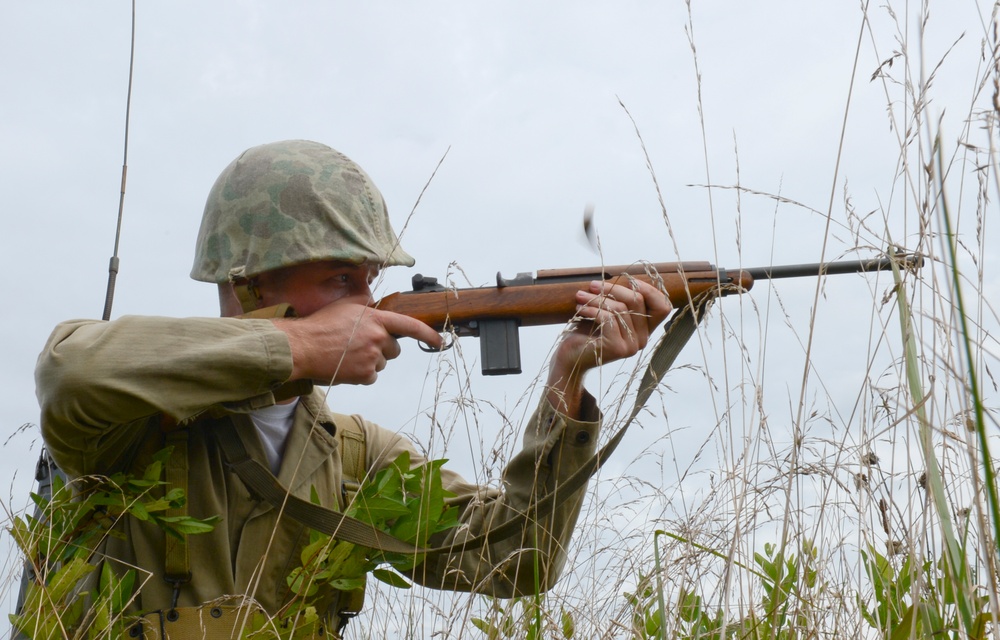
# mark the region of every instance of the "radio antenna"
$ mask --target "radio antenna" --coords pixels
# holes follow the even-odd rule
[[[132,0],[131,41],[125,121],[123,161],[118,212],[113,254],[109,262],[109,274],[104,309],[102,319],[106,321],[110,319],[116,281],[119,269],[119,247],[121,234],[126,186],[129,129],[134,63],[136,12],[136,1]]]

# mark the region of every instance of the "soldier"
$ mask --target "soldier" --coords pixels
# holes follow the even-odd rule
[[[57,326],[39,359],[36,377],[43,435],[56,463],[72,477],[141,471],[166,444],[174,447],[167,476],[188,489],[187,513],[198,518],[222,516],[213,531],[176,542],[155,525],[127,516],[114,525],[120,536],[108,536],[97,556],[119,574],[133,566],[141,571],[129,609],[136,616],[129,633],[146,637],[230,637],[258,612],[274,615],[293,597],[286,580],[308,538],[305,526],[250,491],[232,469],[229,450],[220,435],[231,424],[248,454],[268,467],[292,494],[308,500],[313,489],[324,507],[343,510],[345,480],[366,478],[407,450],[414,465],[426,461],[409,441],[364,419],[330,412],[317,385],[372,384],[388,362],[400,354],[399,336],[439,346],[442,338],[428,326],[412,318],[373,308],[370,284],[382,268],[415,262],[400,247],[378,190],[361,168],[339,152],[315,142],[285,141],[251,148],[226,168],[210,191],[198,239],[192,278],[217,284],[222,318],[123,317],[111,322],[73,320]],[[524,428],[523,448],[504,469],[502,488],[475,486],[443,470],[444,487],[454,493],[461,525],[432,540],[436,544],[460,543],[525,513],[530,503],[552,491],[595,452],[601,413],[582,383],[588,369],[636,354],[670,311],[670,302],[656,288],[637,281],[633,287],[596,282],[576,295],[581,320],[566,330],[552,356],[546,390]],[[521,532],[483,547],[429,557],[411,573],[414,580],[429,587],[510,597],[546,591],[558,578],[583,497],[582,490],[524,522]],[[339,593],[323,604],[320,623],[307,637],[335,637],[359,606],[352,594]],[[290,303],[297,317],[236,319],[248,309]],[[291,382],[297,396],[284,398]]]

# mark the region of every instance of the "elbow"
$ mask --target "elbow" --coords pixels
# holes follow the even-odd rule
[[[86,392],[88,377],[85,367],[69,366],[71,359],[45,352],[39,359],[35,371],[36,395],[40,410],[40,419],[43,432],[52,425],[68,421],[77,422],[73,418],[78,411],[81,397]]]
[[[82,444],[74,440],[79,431],[72,426],[82,422],[79,409],[79,399],[76,393],[80,386],[67,371],[65,367],[61,367],[50,358],[41,357],[35,371],[36,395],[40,410],[39,421],[44,442],[60,467],[76,476],[82,471],[60,454],[64,451],[80,450]]]
[[[105,435],[109,422],[106,416],[112,412],[108,400],[101,397],[102,386],[97,382],[102,376],[99,366],[86,351],[59,346],[47,349],[39,356],[35,371],[36,395],[40,410],[39,419],[43,439],[60,466],[77,467],[66,458],[75,457],[90,448],[94,442]]]

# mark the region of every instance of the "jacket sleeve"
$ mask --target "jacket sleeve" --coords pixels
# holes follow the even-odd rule
[[[544,398],[526,425],[522,448],[504,468],[500,487],[486,487],[470,484],[453,472],[442,470],[443,485],[456,496],[449,501],[459,512],[460,525],[431,541],[432,546],[455,545],[456,552],[430,556],[413,570],[410,577],[424,586],[441,589],[476,592],[496,597],[510,598],[544,592],[553,586],[565,566],[568,548],[586,491],[585,487],[566,495],[556,495],[552,505],[543,509],[534,508],[539,500],[555,492],[584,463],[595,455],[600,425],[600,413],[592,396],[585,394],[580,421],[558,414]],[[409,449],[414,465],[425,461],[405,439],[368,423],[368,454],[374,467],[381,467],[395,459],[402,448]],[[504,524],[514,518],[522,523],[516,533],[480,548],[461,550],[463,543]]]
[[[162,413],[180,422],[193,417],[212,406],[268,394],[291,375],[292,360],[287,338],[268,321],[221,318],[174,318],[129,316],[110,322],[79,320],[59,324],[48,340],[36,366],[36,392],[40,406],[42,434],[57,463],[71,475],[114,472],[126,449],[139,439],[149,417]]]

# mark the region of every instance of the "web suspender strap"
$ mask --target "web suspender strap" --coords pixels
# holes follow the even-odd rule
[[[511,536],[522,530],[529,515],[521,514],[481,535],[457,544],[428,548],[420,548],[381,531],[367,523],[293,496],[264,465],[250,457],[239,436],[237,428],[252,429],[250,418],[242,413],[219,422],[217,432],[220,445],[231,468],[250,490],[279,510],[302,524],[340,540],[389,553],[418,554],[438,554],[475,549]],[[558,496],[560,500],[568,498],[584,487],[596,471],[600,469],[620,443],[625,433],[696,330],[697,325],[720,290],[716,289],[698,296],[672,316],[641,379],[633,409],[624,424],[596,454],[554,490],[531,505],[529,512],[537,513],[554,505]]]
[[[169,431],[164,434],[165,444],[172,448],[165,470],[166,488],[182,488],[185,497],[189,496],[188,452],[188,429],[181,428]],[[174,587],[174,601],[172,606],[176,606],[177,596],[180,586],[191,580],[190,560],[186,534],[179,532],[180,540],[171,535],[165,535],[165,572],[164,579]],[[186,499],[182,506],[168,509],[165,514],[169,517],[188,516]]]

